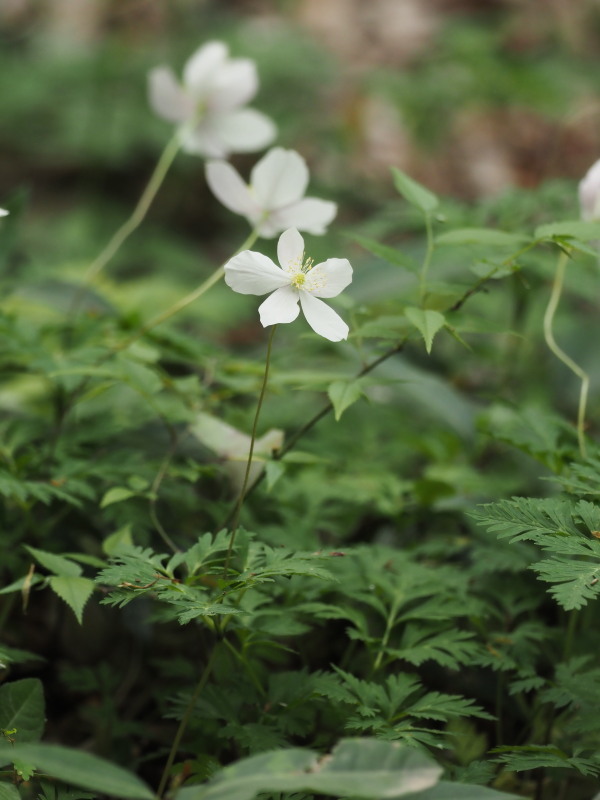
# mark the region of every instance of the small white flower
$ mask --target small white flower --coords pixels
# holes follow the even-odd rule
[[[8,215],[9,213],[7,210],[0,208],[0,217],[3,217]]]
[[[225,161],[212,161],[206,164],[206,177],[211,190],[224,206],[235,213],[245,216],[253,227],[257,228],[260,236],[271,238],[291,227],[317,235],[323,234],[337,212],[336,203],[304,196],[309,180],[309,173],[304,159],[295,151],[274,147],[252,168],[250,184],[246,184],[235,169]]]
[[[582,218],[586,221],[596,220],[600,220],[600,159],[593,164],[579,184],[579,198]]]
[[[149,102],[158,116],[180,125],[182,148],[188,152],[221,159],[232,152],[252,152],[266,147],[276,136],[276,127],[267,116],[253,109],[242,107],[254,97],[258,88],[258,78],[254,62],[248,59],[231,59],[226,44],[215,40],[199,48],[184,65],[182,86],[169,66],[156,67],[149,74]]]
[[[225,264],[225,281],[233,290],[242,294],[261,295],[272,292],[259,308],[260,320],[264,327],[276,324],[293,322],[299,314],[299,301],[308,323],[316,333],[332,341],[339,341],[347,338],[349,328],[336,312],[317,298],[322,297],[328,298],[336,296],[352,282],[352,268],[348,260],[333,258],[313,266],[312,260],[304,258],[304,241],[299,232],[292,228],[284,232],[279,238],[277,250],[281,268],[269,258],[260,253],[248,250],[241,252]]]

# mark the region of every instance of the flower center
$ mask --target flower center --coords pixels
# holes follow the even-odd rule
[[[297,289],[299,289],[305,284],[306,280],[306,276],[304,272],[297,272],[292,276],[291,281],[291,285]]]

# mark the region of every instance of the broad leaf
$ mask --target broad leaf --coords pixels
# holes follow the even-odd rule
[[[334,409],[335,420],[339,421],[344,411],[355,402],[363,395],[363,385],[361,379],[355,379],[350,381],[336,381],[330,384],[328,390],[328,394]]]
[[[17,730],[13,737],[18,742],[34,742],[39,740],[44,730],[45,718],[44,697],[42,683],[36,678],[26,678],[5,684],[0,687],[0,728],[7,730]]]
[[[60,746],[41,744],[16,744],[0,743],[0,763],[6,764],[15,760],[31,762],[39,770],[52,777],[71,785],[81,787],[88,790],[128,800],[154,800],[154,793],[137,776],[114,764],[91,754]]]
[[[400,170],[392,166],[392,174],[395,187],[400,194],[409,202],[420,209],[427,214],[433,212],[437,207],[439,203],[438,198],[430,191]]]
[[[405,310],[405,316],[421,333],[425,342],[427,353],[430,353],[434,336],[445,324],[445,319],[442,313],[428,309],[427,310],[414,307],[407,307]]]
[[[342,740],[329,757],[319,759],[315,752],[295,749],[272,752],[245,759],[221,771],[214,779],[204,786],[191,786],[178,793],[177,800],[251,800],[256,794],[266,792],[313,792],[319,794],[373,798],[399,797],[434,786],[442,771],[429,757],[417,750],[402,747],[396,743],[365,738]]]
[[[25,545],[25,547],[32,556],[45,568],[56,575],[67,576],[79,576],[81,573],[81,567],[69,560],[59,555],[45,551],[29,546]]]
[[[60,598],[66,602],[73,611],[79,623],[82,624],[82,620],[83,610],[95,587],[94,581],[90,579],[82,577],[60,576],[51,576],[49,579],[49,584],[52,589]]]

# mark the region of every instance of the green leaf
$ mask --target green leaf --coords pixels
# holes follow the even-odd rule
[[[26,678],[9,683],[0,686],[0,728],[7,730],[16,729],[15,739],[19,742],[31,742],[38,741],[43,733],[45,721],[44,696],[41,681],[35,678]]]
[[[13,746],[0,742],[0,763],[9,763],[16,759],[33,763],[38,770],[65,783],[93,791],[128,800],[155,800],[154,792],[136,776],[119,766],[91,754],[59,746],[43,744],[17,744]]]
[[[60,598],[66,602],[73,611],[79,623],[82,624],[82,620],[83,610],[93,591],[95,586],[94,581],[90,579],[82,577],[52,576],[49,580],[49,584],[52,589]]]
[[[26,545],[24,546],[32,556],[45,568],[56,575],[73,577],[81,575],[81,567],[69,560],[59,555],[51,553]]]
[[[422,309],[415,307],[407,307],[405,310],[405,316],[421,333],[425,342],[427,353],[430,353],[434,336],[445,324],[445,316],[439,312],[428,309]]]
[[[519,800],[520,796],[509,794],[482,786],[477,786],[458,783],[453,783],[444,781],[440,781],[437,785],[431,788],[417,794],[406,795],[405,800],[512,800],[510,799]]]
[[[125,487],[114,487],[109,489],[103,497],[100,504],[100,508],[104,508],[112,504],[121,502],[137,495],[137,492]]]
[[[186,787],[177,794],[177,800],[250,800],[262,792],[313,792],[319,794],[373,798],[399,797],[434,786],[442,770],[425,754],[411,748],[404,748],[396,743],[364,738],[342,740],[329,756],[319,759],[315,752],[296,749],[271,752],[244,759],[224,769],[206,785]]]
[[[19,792],[16,786],[10,783],[0,782],[0,800],[21,800]]]
[[[266,478],[267,490],[270,491],[279,479],[285,472],[285,466],[281,460],[275,460],[271,459],[265,463]]]
[[[519,248],[529,237],[522,235],[510,233],[498,230],[482,228],[465,228],[449,231],[436,236],[435,241],[437,245],[454,245],[479,244],[493,247],[497,246],[514,247]]]
[[[131,529],[131,524],[129,523],[118,530],[106,537],[102,543],[102,549],[105,554],[109,556],[113,556],[117,554],[121,551],[131,549],[134,545]]]
[[[344,411],[361,397],[363,393],[363,384],[360,378],[348,381],[335,381],[331,383],[328,389],[328,394],[334,409],[335,420],[339,421]]]
[[[372,254],[391,264],[408,270],[414,273],[418,273],[419,269],[419,265],[413,258],[390,246],[383,245],[372,239],[354,234],[351,238]]]
[[[420,209],[427,214],[433,212],[437,207],[439,203],[438,198],[430,191],[400,170],[394,167],[391,167],[394,184],[397,191],[409,202]]]
[[[587,221],[576,220],[572,221],[564,221],[541,225],[535,231],[534,235],[536,239],[573,238],[585,241],[600,239],[600,222],[596,221]]]

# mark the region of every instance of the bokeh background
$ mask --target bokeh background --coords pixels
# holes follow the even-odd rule
[[[19,189],[30,192],[31,233],[48,261],[55,257],[56,226],[70,226],[72,259],[86,258],[78,245],[105,237],[136,199],[169,132],[167,124],[153,117],[146,100],[146,72],[160,62],[180,68],[188,55],[203,42],[216,36],[229,42],[234,55],[253,57],[258,63],[262,85],[255,104],[278,121],[281,145],[301,150],[310,163],[320,188],[342,202],[342,221],[353,221],[391,194],[388,166],[397,165],[442,194],[472,200],[496,196],[513,187],[532,188],[551,178],[577,179],[600,154],[600,2],[594,0],[179,0],[2,0],[0,7],[1,54],[0,184],[5,202]],[[192,237],[213,238],[223,217],[207,199],[200,159],[181,158],[153,219]]]

